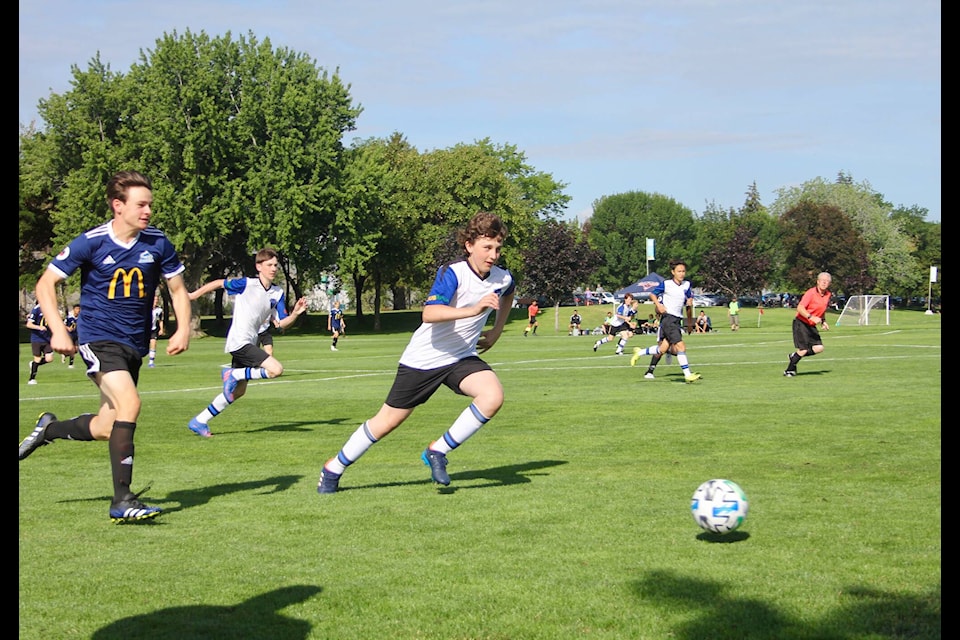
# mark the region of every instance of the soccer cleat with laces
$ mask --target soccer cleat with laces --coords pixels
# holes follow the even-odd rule
[[[208,425],[201,423],[195,418],[194,418],[189,421],[188,427],[192,432],[199,436],[206,438],[213,437]]]
[[[644,378],[647,379],[651,380],[655,379],[654,373],[649,371],[646,374],[645,372]]]
[[[793,370],[788,369],[783,372],[784,377],[795,377],[797,372]]]
[[[429,466],[431,470],[431,475],[434,482],[446,486],[450,484],[450,479],[446,471],[447,459],[444,453],[431,450],[428,448],[422,453],[421,458],[425,465]]]
[[[153,507],[143,504],[139,499],[139,494],[129,494],[127,498],[119,502],[113,503],[109,511],[109,516],[114,523],[119,524],[140,521],[154,518],[162,513],[162,509],[158,507]]]
[[[701,379],[702,375],[694,373],[690,373],[690,374],[685,375],[685,382],[690,383]]]
[[[234,392],[239,381],[232,375],[233,370],[228,368],[224,370],[222,374],[223,386],[223,394],[229,403],[234,403]]]
[[[47,412],[43,412],[39,416],[34,429],[22,442],[19,447],[19,460],[23,460],[34,452],[35,450],[52,442],[46,439],[46,429],[49,424],[57,419],[54,414]]]
[[[594,343],[593,350],[595,352],[596,352],[601,344],[602,343],[598,341]]]
[[[633,354],[630,360],[630,367],[636,366],[638,361],[641,356],[641,350],[638,346],[633,349]]]
[[[341,474],[336,474],[329,471],[324,467],[321,472],[320,479],[318,484],[317,491],[320,494],[330,494],[335,493],[338,489]]]

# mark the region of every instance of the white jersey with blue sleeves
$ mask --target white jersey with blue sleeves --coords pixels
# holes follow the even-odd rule
[[[184,268],[171,242],[160,230],[152,226],[145,229],[129,242],[121,242],[115,235],[110,221],[79,235],[53,259],[48,268],[65,279],[79,269],[81,273],[81,294],[80,303],[84,317],[78,324],[78,339],[81,344],[99,341],[111,341],[129,345],[143,356],[147,355],[151,330],[153,301],[161,276],[169,279],[182,273]]]
[[[476,346],[492,309],[488,309],[479,315],[448,322],[432,323],[422,323],[415,332],[400,358],[400,364],[422,370],[430,370],[455,363],[466,357],[478,355]],[[466,259],[443,266],[439,269],[425,304],[444,304],[457,308],[469,307],[477,304],[486,295],[493,292],[501,296],[512,294],[515,287],[512,274],[503,268],[494,265],[485,279],[471,269]]]
[[[264,324],[269,322],[275,313],[278,320],[286,319],[285,298],[282,288],[274,284],[269,287],[264,287],[258,276],[224,280],[224,288],[228,294],[235,296],[232,320],[224,349],[226,353],[231,353],[246,345],[256,345],[258,336]]]
[[[650,293],[656,294],[664,306],[667,314],[682,318],[684,317],[684,308],[687,304],[687,300],[694,297],[690,281],[684,280],[681,284],[677,284],[673,279],[668,279],[663,282],[658,284]]]

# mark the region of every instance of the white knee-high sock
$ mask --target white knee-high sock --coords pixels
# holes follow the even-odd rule
[[[327,463],[325,466],[331,473],[341,474],[345,471],[346,467],[352,464],[358,459],[374,444],[378,441],[370,433],[367,426],[367,422],[364,422],[351,436],[335,458]]]
[[[439,452],[447,453],[459,446],[473,435],[485,424],[490,421],[472,404],[464,410],[450,428],[443,434],[442,438],[430,444],[429,449]]]

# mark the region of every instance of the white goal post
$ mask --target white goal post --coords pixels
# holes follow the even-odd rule
[[[890,324],[890,308],[889,295],[855,295],[848,298],[844,308],[834,326],[853,325]]]

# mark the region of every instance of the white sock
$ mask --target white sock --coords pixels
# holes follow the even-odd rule
[[[351,436],[334,459],[326,463],[325,467],[332,473],[341,474],[345,471],[346,467],[352,464],[364,454],[377,440],[372,436],[368,430],[366,421],[351,435]]]
[[[472,404],[464,410],[453,424],[444,434],[442,438],[430,444],[429,448],[438,452],[447,453],[459,446],[477,432],[489,419],[482,415],[475,406]]]

